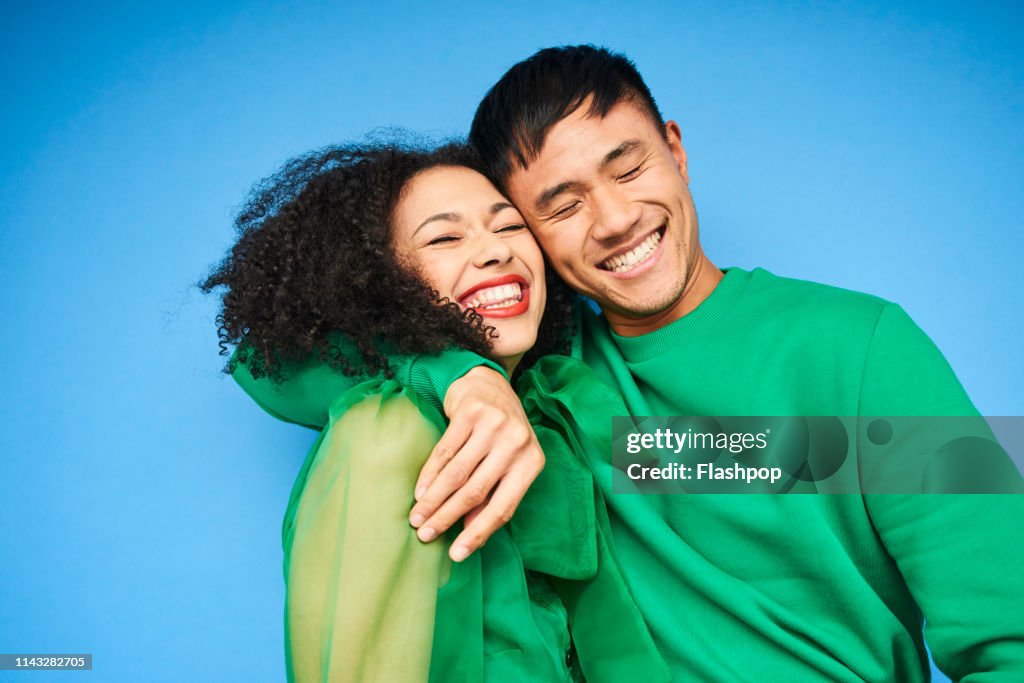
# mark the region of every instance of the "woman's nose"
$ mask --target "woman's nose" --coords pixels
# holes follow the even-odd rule
[[[512,259],[513,253],[508,241],[498,234],[488,231],[478,238],[474,258],[474,264],[480,268],[506,263]]]

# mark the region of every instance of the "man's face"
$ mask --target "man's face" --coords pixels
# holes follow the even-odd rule
[[[688,188],[686,160],[677,124],[670,121],[665,128],[667,139],[648,115],[627,99],[616,104],[604,118],[586,117],[589,101],[552,128],[538,157],[525,169],[517,169],[508,180],[509,195],[525,217],[556,270],[577,291],[594,299],[608,315],[640,320],[672,308],[681,298],[698,253],[696,212]]]

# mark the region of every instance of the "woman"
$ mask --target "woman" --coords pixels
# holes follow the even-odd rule
[[[286,634],[289,681],[571,681],[563,656],[569,647],[568,625],[571,621],[583,670],[590,680],[621,680],[622,667],[646,681],[664,678],[663,667],[607,549],[604,513],[588,471],[571,447],[575,425],[547,379],[536,373],[521,377],[550,464],[521,507],[515,523],[495,534],[484,548],[458,565],[448,561],[445,542],[420,543],[406,518],[418,470],[444,427],[444,417],[416,385],[436,380],[387,359],[432,352],[450,360],[457,346],[491,358],[509,376],[564,344],[571,308],[569,292],[550,283],[541,253],[516,209],[475,169],[475,160],[467,148],[453,144],[430,152],[382,145],[332,148],[291,162],[276,176],[258,186],[238,219],[239,240],[223,263],[201,286],[227,288],[219,321],[222,347],[240,345],[229,367],[248,378],[294,381],[298,374],[332,396],[328,417],[309,413],[296,421],[324,427],[298,475],[285,518]],[[546,358],[546,374],[567,379],[573,372]],[[309,359],[327,372],[308,371]],[[365,379],[354,387],[344,376]]]

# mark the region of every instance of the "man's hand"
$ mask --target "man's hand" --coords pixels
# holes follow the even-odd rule
[[[519,401],[507,380],[494,370],[477,366],[450,386],[445,397],[444,410],[450,421],[449,427],[432,451],[421,471],[415,489],[416,504],[410,512],[410,523],[418,529],[418,537],[424,542],[432,540],[465,515],[465,527],[452,544],[449,554],[454,561],[461,561],[484,544],[495,531],[509,521],[527,490],[544,466],[544,455]]]

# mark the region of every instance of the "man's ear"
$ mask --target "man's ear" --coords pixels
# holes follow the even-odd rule
[[[674,120],[670,120],[665,123],[665,137],[678,168],[685,182],[689,185],[689,179],[686,153],[681,142],[681,131],[679,126]]]

